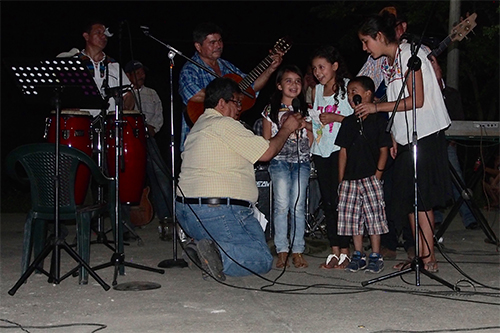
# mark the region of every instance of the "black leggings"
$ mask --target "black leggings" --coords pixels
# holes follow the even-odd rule
[[[331,154],[327,159],[317,155],[313,155],[315,167],[317,171],[317,176],[321,194],[322,206],[324,211],[327,231],[327,236],[331,247],[336,246],[343,248],[348,248],[351,236],[342,236],[338,235],[338,214],[337,210],[338,200],[338,187],[339,183],[338,178],[338,163],[339,153],[338,151]]]

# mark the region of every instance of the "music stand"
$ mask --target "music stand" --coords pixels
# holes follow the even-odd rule
[[[17,85],[21,90],[24,96],[31,102],[52,98],[54,99],[56,114],[55,166],[54,175],[55,213],[55,230],[54,241],[47,244],[12,288],[8,292],[12,297],[18,289],[37,268],[40,263],[52,252],[50,273],[44,272],[49,277],[48,282],[58,284],[66,278],[72,275],[76,268],[61,277],[60,272],[60,249],[64,249],[78,264],[77,268],[83,266],[96,281],[106,290],[111,289],[64,239],[59,236],[59,188],[60,184],[59,173],[60,112],[62,103],[61,93],[72,103],[76,101],[84,107],[94,107],[102,104],[102,99],[90,74],[80,61],[76,59],[31,60],[30,59],[5,61],[10,72],[13,76]]]

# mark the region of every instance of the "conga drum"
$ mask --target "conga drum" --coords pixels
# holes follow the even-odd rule
[[[60,115],[60,133],[59,142],[60,144],[75,148],[80,150],[91,157],[92,149],[91,127],[92,117],[89,112],[78,110],[61,110]],[[90,171],[86,165],[82,164],[78,166],[75,182],[75,204],[80,206],[84,202],[90,179]],[[50,117],[46,118],[45,131],[44,138],[51,143],[56,143],[56,112],[52,111]]]
[[[146,162],[147,154],[146,131],[144,117],[139,111],[123,111],[122,128],[122,143],[123,159],[120,158],[124,165],[119,165],[119,194],[120,202],[125,204],[136,205],[140,203],[145,183],[146,173]],[[109,112],[106,118],[106,139],[108,172],[111,177],[115,177],[115,158],[116,154],[115,143],[115,112]]]

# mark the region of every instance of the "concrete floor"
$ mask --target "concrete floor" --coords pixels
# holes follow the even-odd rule
[[[500,332],[500,275],[499,254],[496,246],[485,242],[486,237],[482,230],[465,230],[457,217],[443,236],[444,252],[453,265],[438,252],[439,271],[436,275],[461,289],[458,293],[420,273],[420,286],[415,285],[417,274],[413,271],[398,277],[394,277],[362,287],[361,282],[394,272],[392,265],[406,258],[406,253],[399,248],[397,260],[386,260],[386,269],[378,275],[330,270],[326,271],[318,268],[328,254],[326,242],[319,240],[308,240],[310,253],[306,258],[310,265],[305,269],[288,268],[285,272],[275,269],[261,277],[229,278],[223,283],[203,279],[200,271],[187,268],[167,268],[163,274],[127,267],[124,274],[117,277],[118,286],[128,290],[105,290],[90,276],[88,285],[79,285],[77,277],[69,277],[56,285],[48,283],[46,275],[32,274],[12,297],[7,293],[20,278],[20,268],[24,214],[1,214],[1,229],[0,332],[271,332]],[[125,247],[125,261],[155,268],[164,259],[173,259],[173,243],[159,239],[158,222],[155,220],[137,231],[144,243],[141,247],[136,241]],[[112,252],[101,243],[91,246],[91,267],[111,261]],[[61,263],[61,276],[76,266],[75,261],[62,250]],[[483,212],[495,232],[499,236],[499,211]],[[113,280],[114,266],[95,271],[110,286]],[[136,290],[148,283],[159,284],[161,288],[150,290]],[[68,243],[73,241],[74,226],[69,225]],[[177,248],[180,259],[182,250],[179,244]],[[47,259],[44,265],[48,269],[50,263]]]

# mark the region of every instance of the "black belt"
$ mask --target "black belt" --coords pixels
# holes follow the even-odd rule
[[[220,205],[236,205],[251,208],[253,204],[248,201],[236,199],[226,198],[185,198],[181,196],[180,196],[176,198],[176,201],[187,204],[197,204]]]

